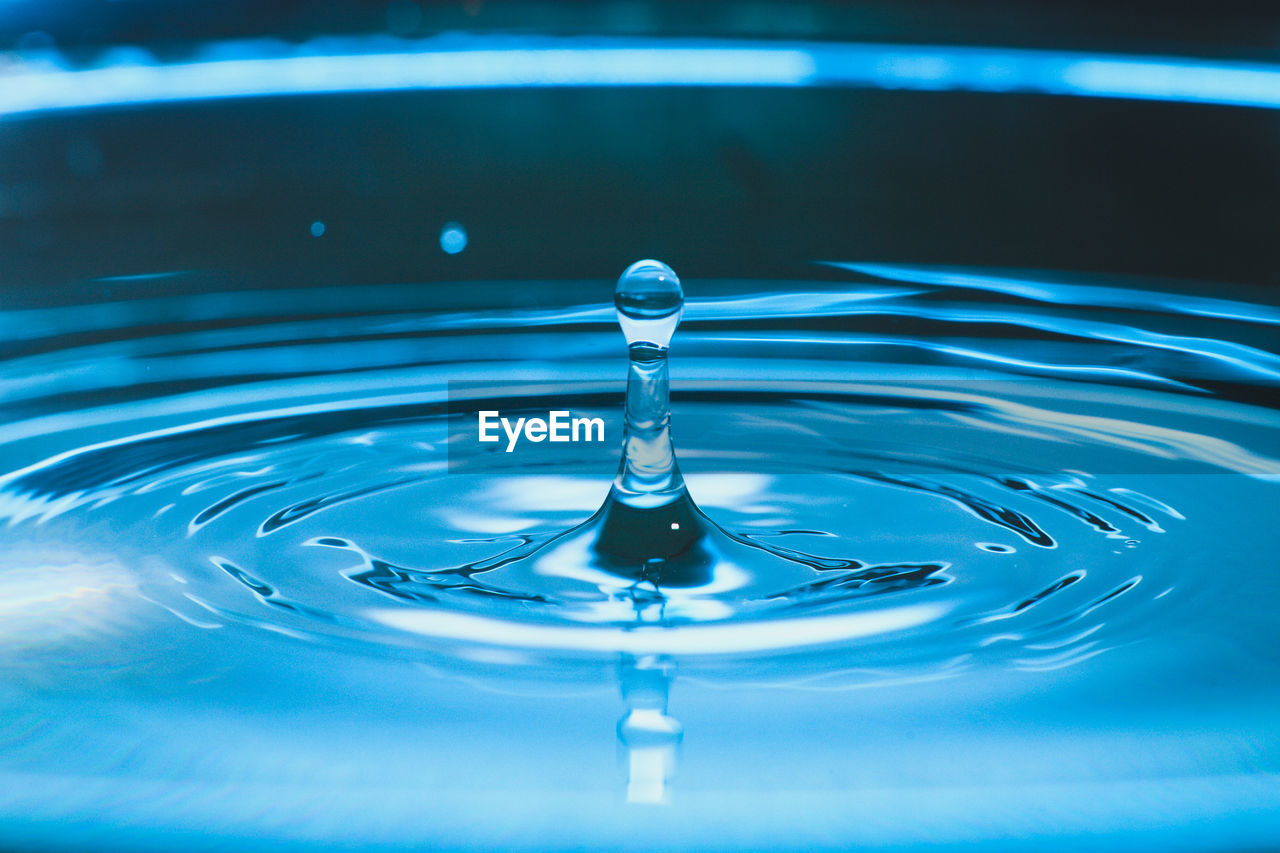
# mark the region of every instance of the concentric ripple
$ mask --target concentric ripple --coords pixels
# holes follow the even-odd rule
[[[1164,849],[1187,828],[1248,841],[1275,837],[1277,658],[1274,571],[1280,416],[1274,309],[1249,291],[1055,280],[1002,271],[850,264],[819,266],[809,282],[686,281],[683,323],[670,342],[671,427],[680,478],[658,450],[618,476],[628,362],[605,282],[497,283],[463,287],[376,287],[191,295],[183,272],[155,279],[156,298],[0,313],[0,717],[0,825],[12,845],[127,849],[238,846],[510,846],[534,826],[523,847],[652,849],[668,837],[714,849],[750,836],[806,849],[995,839],[1108,836]],[[587,554],[615,483],[640,496],[689,494],[659,521],[708,534],[697,559],[673,565],[624,555],[657,552],[654,517],[603,562]],[[534,443],[513,452],[474,440],[477,410],[535,417],[556,409],[605,420],[605,443]],[[642,299],[639,322],[672,306]]]
[[[1273,486],[1280,467],[1270,453],[1277,415],[1243,399],[1273,396],[1272,355],[1241,341],[1215,341],[1043,311],[1031,290],[978,314],[950,292],[971,282],[935,276],[911,291],[868,282],[788,296],[761,294],[693,298],[675,345],[674,430],[690,489],[709,518],[735,538],[796,559],[801,571],[663,591],[644,578],[606,580],[513,570],[519,556],[589,517],[605,495],[618,450],[580,446],[519,463],[465,448],[449,411],[495,399],[516,413],[562,408],[619,421],[622,388],[604,310],[586,306],[518,312],[392,313],[348,321],[296,319],[138,337],[127,326],[101,329],[98,343],[57,351],[38,343],[10,358],[3,382],[15,417],[0,433],[12,459],[30,460],[2,480],[0,506],[11,539],[37,550],[92,539],[131,569],[128,583],[149,606],[205,630],[269,631],[376,653],[421,654],[478,645],[549,656],[602,654],[759,655],[796,649],[891,664],[954,666],[956,660],[1040,669],[1067,666],[1152,632],[1190,584],[1186,561],[1226,507],[1248,505]],[[860,331],[903,315],[930,333],[898,337]],[[66,410],[64,403],[92,390],[121,398],[110,406]],[[62,310],[49,324],[93,325],[88,308]],[[1241,527],[1245,548],[1274,545],[1266,528]],[[1179,306],[1169,296],[1145,319],[1155,328]],[[128,384],[142,368],[157,381],[135,397]],[[1032,344],[1063,359],[1051,364],[1020,356]],[[211,387],[183,394],[180,383],[197,371]],[[255,296],[245,296],[232,313],[260,315]],[[449,385],[463,379],[475,382],[469,397]],[[988,337],[970,338],[969,327],[980,318]],[[141,319],[150,309],[142,302],[126,310]],[[325,339],[307,336],[322,321]]]

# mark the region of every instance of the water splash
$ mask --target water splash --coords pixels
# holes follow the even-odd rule
[[[652,259],[633,263],[619,279],[615,293],[616,315],[629,347],[621,462],[604,504],[585,522],[563,533],[531,540],[494,558],[451,570],[468,576],[493,571],[495,585],[510,589],[539,588],[551,577],[585,588],[562,590],[562,596],[581,601],[595,593],[605,598],[602,612],[617,622],[618,602],[629,603],[634,621],[647,624],[712,620],[737,615],[744,603],[777,600],[779,590],[813,584],[815,572],[832,572],[821,584],[825,589],[840,589],[844,574],[860,580],[863,564],[856,560],[816,557],[731,533],[711,521],[696,505],[679,470],[671,432],[668,348],[682,313],[684,299],[680,280],[668,266]],[[920,577],[922,585],[935,582],[931,577]]]
[[[1273,342],[1243,308],[1162,297],[1159,311],[1130,312],[1133,293],[913,280],[886,286],[851,268],[848,280],[756,283],[700,281],[682,310],[667,281],[625,277],[621,305],[579,304],[580,285],[548,283],[536,310],[493,284],[446,303],[429,287],[188,296],[0,314],[9,345],[0,364],[3,546],[0,710],[5,718],[0,824],[65,828],[64,814],[115,814],[132,803],[204,803],[218,814],[129,811],[137,826],[227,825],[229,835],[262,838],[261,801],[303,826],[320,803],[350,829],[351,847],[381,830],[438,844],[442,825],[510,827],[583,812],[568,788],[669,808],[631,810],[606,828],[667,824],[684,840],[705,827],[708,845],[749,823],[759,837],[814,828],[848,841],[870,826],[912,827],[923,812],[945,830],[983,807],[993,826],[1043,809],[1025,790],[1074,790],[1072,815],[1123,795],[1139,810],[1185,780],[1189,815],[1273,804],[1251,744],[1271,737],[1277,664],[1264,568],[1276,542],[1263,510],[1275,504]],[[453,465],[444,389],[457,378],[502,379],[513,408],[619,411],[622,320],[639,348],[627,351],[629,446],[622,458],[565,444],[544,464]],[[247,779],[263,779],[262,798],[214,796]],[[602,755],[616,736],[624,753],[625,785]],[[1215,717],[1204,718],[1203,684],[1216,684]],[[500,779],[513,798],[474,797]],[[727,811],[710,793],[734,779]],[[32,767],[67,797],[29,783]],[[171,318],[224,317],[219,329]]]

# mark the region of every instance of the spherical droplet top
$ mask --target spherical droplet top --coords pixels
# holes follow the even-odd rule
[[[647,344],[666,349],[681,317],[683,305],[683,291],[678,277],[667,265],[655,260],[641,260],[629,266],[619,278],[615,292],[615,305],[619,322],[629,345]]]

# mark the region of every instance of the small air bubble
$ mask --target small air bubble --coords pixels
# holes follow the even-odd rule
[[[446,254],[455,255],[463,251],[469,242],[466,231],[462,225],[456,222],[448,222],[442,229],[439,240],[442,249]]]

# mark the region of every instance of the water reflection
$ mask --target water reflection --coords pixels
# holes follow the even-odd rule
[[[619,664],[620,693],[628,709],[617,725],[618,742],[622,750],[627,772],[626,799],[628,803],[665,804],[670,801],[669,784],[675,773],[678,751],[683,735],[683,728],[680,722],[667,714],[669,691],[676,671],[672,658],[661,655],[622,655]]]

